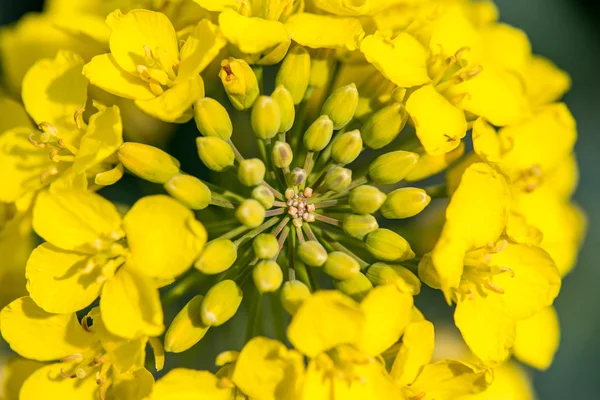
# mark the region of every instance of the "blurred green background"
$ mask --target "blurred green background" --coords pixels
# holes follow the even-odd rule
[[[578,122],[579,138],[576,146],[580,167],[581,182],[575,198],[587,213],[589,220],[589,229],[577,268],[565,279],[561,294],[556,302],[561,321],[562,335],[561,347],[551,368],[544,373],[533,372],[535,387],[541,399],[600,399],[600,370],[597,365],[600,358],[600,286],[600,245],[600,156],[600,50],[600,3],[596,0],[495,0],[499,7],[502,21],[523,29],[528,33],[534,52],[547,56],[571,74],[574,86],[565,99]],[[41,10],[43,0],[0,0],[0,26],[14,21],[27,11]],[[236,349],[236,340],[242,337],[232,330],[236,324],[227,324],[219,333],[219,337],[207,337],[204,355],[210,364],[214,355],[223,350],[210,345],[215,342],[222,342],[223,336],[234,339],[227,344]],[[180,159],[196,160],[191,138],[196,133],[184,127],[174,143]],[[190,173],[199,166],[199,164],[185,166]],[[201,367],[191,360],[188,366]],[[167,313],[166,320],[170,321],[173,313]]]

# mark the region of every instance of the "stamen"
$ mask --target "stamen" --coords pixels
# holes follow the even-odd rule
[[[409,397],[408,399],[411,400],[419,400],[423,399],[426,395],[425,391],[420,393],[414,396]]]
[[[79,108],[75,111],[74,116],[74,120],[78,129],[80,130],[84,130],[86,126],[86,125],[83,120],[83,113],[85,112],[85,108]]]
[[[30,133],[32,134],[28,135],[28,139],[31,144],[38,148],[44,148],[46,147],[46,143],[40,143],[38,142],[34,139],[35,133]]]
[[[58,129],[53,125],[47,122],[43,122],[38,125],[38,127],[39,129],[53,136],[56,136],[58,133]]]
[[[51,168],[43,173],[40,178],[40,182],[45,185],[48,178],[50,177],[58,174],[58,169],[54,167]]]
[[[65,142],[63,138],[59,138],[57,142],[58,147],[65,149],[66,149],[74,155],[76,155],[78,151],[78,149],[71,145]]]
[[[74,353],[76,354],[69,355],[64,357],[60,359],[60,362],[63,363],[74,361],[79,362],[83,360],[83,355],[80,353]]]
[[[485,280],[485,282],[484,284],[486,288],[498,294],[505,294],[504,289],[501,288],[489,280]]]
[[[60,372],[61,376],[65,377],[63,378],[72,379],[77,378],[77,375],[73,374],[73,375],[65,373],[63,369],[61,367]]]

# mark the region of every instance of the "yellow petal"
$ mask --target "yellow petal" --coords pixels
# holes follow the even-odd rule
[[[115,206],[109,201],[94,193],[77,191],[65,191],[57,193],[44,192],[40,193],[35,204],[33,214],[33,225],[36,233],[52,244],[65,250],[96,251],[108,247],[115,241],[122,237],[120,226],[121,218]]]
[[[365,316],[365,324],[358,345],[360,349],[372,356],[378,355],[396,343],[404,330],[409,323],[411,318],[411,311],[413,304],[413,298],[411,294],[400,292],[395,285],[391,284],[376,287],[370,291],[360,304],[360,308]]]
[[[472,131],[472,135],[474,151],[482,160],[484,160],[490,164],[498,164],[501,160],[503,150],[502,148],[502,144],[498,135],[493,127],[482,118],[478,118],[473,125]]]
[[[3,371],[4,375],[3,380],[3,400],[18,400],[20,390],[25,380],[37,370],[45,365],[44,363],[30,360],[19,357],[13,357],[5,363]]]
[[[35,360],[44,361],[57,360],[63,357],[85,351],[95,342],[94,337],[83,329],[74,313],[66,314],[51,314],[41,309],[28,297],[21,297],[8,305],[0,313],[0,323],[2,327],[2,336],[15,352],[19,353],[21,356]]]
[[[337,0],[314,0],[314,5],[318,8],[333,14],[340,15],[358,16],[375,14],[377,12],[394,3],[394,1],[383,0],[367,1]],[[406,0],[401,2],[406,3]]]
[[[394,361],[391,371],[392,378],[399,384],[403,386],[411,384],[416,378],[423,367],[431,361],[435,345],[434,328],[433,324],[429,321],[423,320],[423,321],[411,323],[406,329],[402,338],[402,344]]]
[[[156,382],[151,398],[153,400],[171,400],[175,398],[179,400],[230,400],[232,395],[232,389],[220,385],[217,377],[208,371],[201,371],[181,368],[177,368],[172,370]]]
[[[447,168],[463,155],[465,151],[464,143],[461,141],[456,149],[446,154],[435,156],[427,153],[423,150],[419,151],[420,156],[416,164],[409,174],[405,177],[405,181],[410,182],[418,181],[429,177],[439,173]]]
[[[306,13],[298,13],[290,16],[285,23],[285,27],[291,39],[301,45],[313,48],[345,49],[351,51],[358,49],[359,45],[365,34],[359,20],[354,18],[343,18]]]
[[[514,345],[514,354],[516,358],[525,363],[538,369],[544,370],[550,367],[560,342],[560,327],[557,313],[553,307],[548,307],[538,312],[529,318],[517,322],[516,327],[516,337]]]
[[[22,400],[37,400],[43,398],[71,400],[91,399],[96,396],[98,390],[98,386],[93,376],[83,380],[66,378],[61,375],[62,364],[51,364],[36,370],[24,383],[21,389],[19,398]]]
[[[100,309],[103,321],[108,331],[115,335],[128,339],[132,339],[142,336],[158,336],[164,331],[162,306],[160,302],[159,293],[150,280],[142,275],[136,273],[126,266],[119,270],[115,276],[104,284],[100,302]]]
[[[426,152],[433,155],[441,155],[449,152],[455,149],[460,144],[460,140],[466,135],[467,125],[464,112],[450,103],[446,98],[436,91],[432,85],[425,85],[411,94],[406,103],[406,109],[411,117],[415,127],[417,135]]]
[[[294,347],[309,357],[313,357],[322,352],[344,343],[355,343],[360,337],[366,319],[358,304],[349,298],[336,291],[324,291],[316,293],[305,301],[294,315],[287,331],[288,338]]]
[[[0,111],[3,117],[0,121],[0,135],[9,130],[20,127],[33,129],[33,125],[29,117],[24,108],[20,103],[5,95],[3,91],[0,91]]]
[[[481,35],[470,20],[466,12],[466,7],[463,7],[459,4],[455,3],[444,7],[440,7],[440,12],[436,13],[430,17],[432,21],[428,21],[430,30],[428,43],[430,51],[435,54],[441,51],[448,55],[455,54],[459,49],[468,47],[469,51],[463,56],[470,60],[480,57],[482,42]]]
[[[527,86],[527,93],[530,100],[534,105],[538,105],[547,104],[560,99],[571,87],[571,78],[566,72],[560,69],[549,60],[541,56],[533,56],[530,60],[524,72],[524,80]]]
[[[530,61],[531,57],[531,45],[525,32],[519,29],[503,23],[490,24],[480,31],[481,39],[485,45],[483,47],[486,60],[498,66],[519,74],[523,72]]]
[[[239,3],[235,0],[193,0],[203,8],[209,11],[218,12],[222,12],[229,9],[237,10],[239,7]]]
[[[498,399],[507,400],[534,400],[537,398],[529,374],[524,370],[515,362],[510,361],[502,364],[498,367],[494,368],[493,373],[494,378],[492,383],[485,391],[475,395],[467,395],[456,398],[458,400],[494,400]]]
[[[219,15],[219,26],[223,34],[228,41],[239,48],[243,53],[252,54],[259,53],[288,40],[288,34],[285,27],[281,22],[258,18],[245,17],[232,10],[226,10]]]
[[[368,36],[361,42],[360,49],[368,61],[376,67],[384,76],[395,84],[401,87],[410,87],[420,85],[430,80],[427,69],[427,53],[424,47],[413,37],[409,33],[402,32],[392,39],[381,32],[377,32]]]
[[[116,340],[109,342],[105,340],[102,341],[103,348],[106,350],[107,357],[119,374],[123,374],[130,373],[144,367],[146,354],[145,350],[148,340],[145,336],[134,340]]]
[[[28,290],[32,299],[45,311],[53,313],[70,313],[83,309],[92,303],[99,295],[101,286],[97,280],[98,274],[93,272],[87,274],[83,272],[90,256],[83,254],[64,251],[48,243],[44,243],[36,248],[32,253],[27,263],[26,273]]]
[[[126,399],[139,400],[148,398],[152,391],[154,384],[154,378],[150,372],[144,368],[134,370],[131,374],[125,374],[119,375],[112,385],[109,392],[108,397],[116,399]]]
[[[178,77],[192,77],[197,75],[205,69],[216,57],[220,51],[227,43],[221,32],[216,25],[205,19],[198,23],[182,47],[180,53],[181,60],[178,72]]]
[[[185,272],[199,255],[207,239],[207,234],[202,224],[194,218],[193,212],[175,200],[165,195],[157,195],[144,197],[134,204],[124,218],[123,225],[131,253],[128,263],[144,275],[155,278],[166,279],[173,278]]]
[[[188,121],[194,116],[191,108],[195,101],[204,96],[204,84],[202,79],[199,75],[188,78],[183,77],[176,80],[174,85],[159,96],[150,100],[136,100],[135,104],[145,113],[166,122],[183,123]]]

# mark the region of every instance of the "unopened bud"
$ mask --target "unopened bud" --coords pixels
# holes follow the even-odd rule
[[[318,55],[315,57],[311,57],[310,74],[310,79],[309,83],[311,87],[316,88],[321,88],[325,86],[329,80],[330,76],[331,68],[331,61],[329,57],[319,57]]]
[[[300,244],[298,248],[298,255],[301,260],[307,265],[313,267],[320,267],[324,265],[327,260],[328,256],[326,249],[317,241],[311,240],[310,241],[306,241]]]
[[[333,282],[334,287],[338,290],[350,297],[359,302],[363,300],[364,298],[373,287],[373,285],[365,275],[361,273],[359,273],[349,279],[345,280],[337,280]]]
[[[273,205],[275,200],[274,195],[270,189],[263,185],[261,185],[254,188],[251,194],[252,199],[256,200],[262,205],[264,209],[270,209]]]
[[[354,82],[347,85],[336,89],[328,98],[324,104],[321,111],[321,115],[328,115],[333,122],[335,130],[339,130],[348,124],[354,116],[358,103],[358,91]]]
[[[278,168],[285,168],[290,166],[293,159],[293,152],[290,145],[286,142],[278,141],[274,145],[272,151],[272,156],[273,164]]]
[[[310,69],[311,65],[309,52],[301,46],[293,46],[288,52],[277,73],[275,82],[277,86],[282,85],[288,90],[292,97],[294,104],[298,104],[303,100],[310,78]]]
[[[221,61],[221,70],[219,74],[225,90],[230,101],[236,109],[241,111],[250,108],[254,103],[259,94],[259,85],[255,73],[245,60],[229,58]]]
[[[305,284],[298,280],[293,280],[287,282],[282,285],[280,296],[282,305],[285,310],[291,315],[295,313],[305,300],[309,298],[311,295],[309,288]]]
[[[383,154],[373,161],[369,167],[369,176],[373,182],[379,185],[385,185],[394,184],[403,179],[413,169],[417,162],[419,157],[418,154],[404,151],[395,151],[393,152]]]
[[[446,169],[463,155],[465,150],[465,145],[461,142],[457,148],[443,155],[431,155],[422,150],[419,159],[414,168],[404,179],[408,182],[412,182],[422,180],[434,175]]]
[[[230,139],[233,131],[232,123],[226,109],[217,101],[211,98],[206,97],[196,101],[194,105],[194,114],[196,125],[200,133],[204,136],[217,136],[224,140]]]
[[[242,160],[239,164],[238,173],[238,178],[241,183],[246,186],[255,186],[261,183],[264,179],[266,171],[266,168],[264,164],[261,159],[255,158]]]
[[[404,127],[408,118],[406,112],[401,104],[394,103],[379,110],[372,114],[361,128],[361,134],[365,145],[372,149],[379,149],[391,143],[398,135]]]
[[[275,89],[271,95],[271,98],[278,104],[281,115],[280,125],[278,131],[281,133],[286,132],[291,129],[294,123],[295,117],[295,111],[294,102],[292,97],[289,91],[282,85],[280,85]]]
[[[363,146],[361,135],[359,130],[352,130],[354,131],[344,132],[339,134],[333,139],[332,146],[331,156],[337,163],[345,165],[354,161],[359,155],[362,150]]]
[[[173,177],[167,182],[164,185],[165,190],[173,197],[192,210],[201,210],[205,208],[210,204],[211,198],[211,191],[204,183],[194,176],[183,174],[178,174]]]
[[[333,123],[329,117],[324,115],[316,119],[309,127],[305,133],[303,138],[304,144],[308,151],[322,151],[329,143],[333,133]]]
[[[218,137],[211,136],[209,137],[200,137],[196,138],[196,142],[198,150],[198,154],[202,162],[211,170],[219,172],[231,167],[234,163],[235,156],[231,147],[226,141]]]
[[[295,186],[298,186],[302,184],[306,179],[306,171],[301,168],[297,167],[292,170],[291,175],[291,184]]]
[[[401,236],[394,232],[388,229],[384,229],[380,228],[368,234],[365,242],[367,250],[379,260],[388,261],[402,261],[414,258],[415,255],[411,248],[409,243]]]
[[[275,261],[269,260],[262,260],[253,268],[253,280],[259,292],[262,293],[273,292],[279,289],[283,280],[283,274],[280,266]]]
[[[252,199],[246,199],[240,204],[236,210],[235,215],[239,222],[247,227],[252,228],[258,227],[264,221],[265,215],[265,210],[263,206],[256,200]]]
[[[164,184],[175,175],[179,174],[180,163],[174,158],[167,153],[155,147],[140,143],[130,142],[124,142],[117,152],[118,157],[124,167],[134,174],[143,179],[151,182]]]
[[[326,174],[324,181],[327,188],[336,192],[341,192],[349,186],[352,181],[352,170],[338,166],[334,166],[329,169]]]
[[[375,285],[380,285],[393,284],[397,286],[400,291],[412,294],[414,297],[420,293],[421,282],[417,276],[409,270],[399,265],[390,265],[378,262],[369,267],[366,273],[367,278]]]
[[[348,235],[357,239],[361,240],[368,234],[379,228],[377,221],[373,216],[369,214],[361,215],[352,214],[345,217],[343,223],[343,229]]]
[[[362,185],[350,191],[348,202],[354,212],[360,214],[371,214],[376,212],[386,200],[386,194],[382,192],[376,187],[368,185]]]
[[[251,123],[253,131],[258,138],[265,140],[273,138],[278,133],[281,121],[281,112],[278,103],[270,97],[266,96],[259,96],[253,106],[251,114]]]
[[[380,209],[381,214],[388,219],[400,219],[412,217],[418,214],[430,203],[431,199],[423,189],[415,188],[400,188],[389,193],[385,202]]]
[[[199,294],[190,300],[174,318],[166,333],[164,343],[164,347],[167,352],[180,353],[187,350],[200,341],[208,331],[209,327],[202,322],[201,313],[201,307],[204,297]]]
[[[202,321],[205,325],[214,326],[219,326],[223,324],[233,317],[241,304],[243,295],[241,290],[233,280],[222,280],[209,289],[201,304],[200,311]]]
[[[335,279],[341,280],[345,280],[353,278],[356,275],[360,273],[360,266],[356,260],[344,252],[338,251],[330,252],[327,259],[322,270]]]
[[[278,254],[279,250],[279,244],[277,238],[272,234],[268,233],[264,233],[258,235],[253,241],[253,248],[255,255],[258,259],[272,259]]]
[[[230,268],[237,259],[237,248],[231,240],[223,239],[217,239],[208,243],[200,255],[194,266],[200,271],[208,275],[212,275],[220,273]]]

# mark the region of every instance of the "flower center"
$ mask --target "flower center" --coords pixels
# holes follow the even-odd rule
[[[313,192],[312,188],[308,187],[301,192],[299,192],[291,188],[287,189],[285,194],[287,199],[286,206],[287,204],[287,213],[291,216],[293,224],[298,227],[301,227],[303,222],[312,222],[316,219],[313,213],[315,210],[315,204],[308,204],[308,199],[312,196]]]

